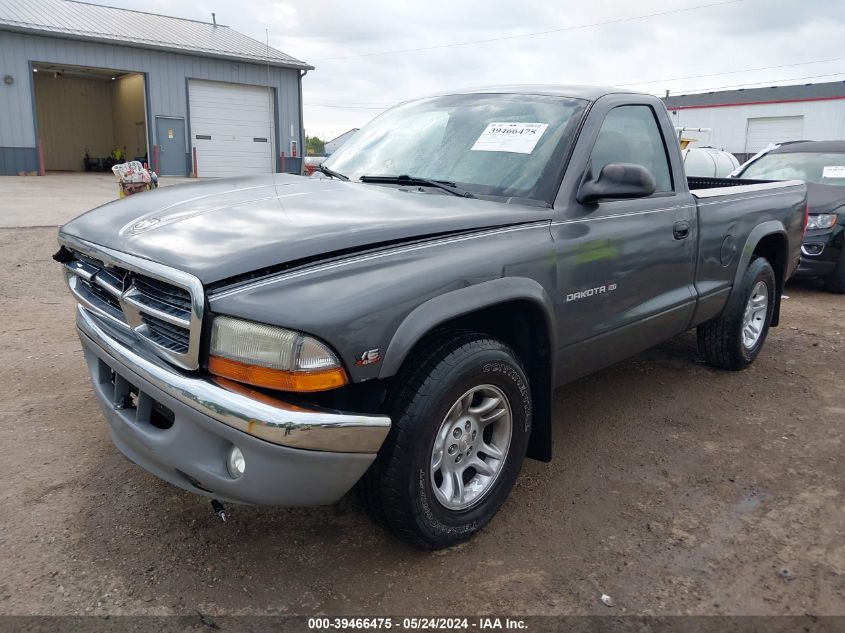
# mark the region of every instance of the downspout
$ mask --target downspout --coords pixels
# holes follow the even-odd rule
[[[304,174],[304,161],[307,154],[307,150],[304,137],[304,125],[303,98],[302,79],[308,72],[308,68],[301,71],[299,78],[299,121],[300,125],[299,132],[300,138],[299,142],[300,154],[301,157],[299,175]]]

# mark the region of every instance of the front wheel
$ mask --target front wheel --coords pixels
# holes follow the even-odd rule
[[[401,539],[414,545],[431,549],[446,547],[468,539],[491,520],[508,496],[523,462],[531,429],[531,400],[528,380],[520,363],[508,346],[481,334],[452,332],[440,335],[426,349],[406,363],[411,368],[397,376],[400,387],[391,402],[393,426],[375,462],[359,485],[362,500],[370,513]]]
[[[731,370],[741,370],[751,364],[759,353],[766,338],[774,310],[777,288],[774,272],[768,260],[759,256],[751,262],[720,316],[698,327],[698,343],[700,352],[710,366]]]

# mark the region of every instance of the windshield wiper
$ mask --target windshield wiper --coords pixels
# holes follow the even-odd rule
[[[366,183],[402,184],[428,186],[435,187],[454,195],[467,198],[474,198],[475,196],[468,191],[457,187],[455,182],[441,180],[437,180],[420,177],[404,175],[391,176],[387,175],[383,176],[371,176],[365,175],[360,177],[360,181]]]
[[[349,181],[348,177],[325,166],[321,164],[315,169],[331,177],[339,179],[343,181]]]

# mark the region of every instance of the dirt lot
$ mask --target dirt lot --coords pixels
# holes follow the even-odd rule
[[[371,525],[353,498],[329,509],[233,508],[231,521],[223,526],[212,514],[207,501],[163,483],[126,461],[112,445],[92,396],[73,325],[73,305],[54,262],[55,228],[0,229],[0,363],[4,368],[0,404],[0,551],[0,612],[7,614],[135,613],[286,614],[508,614],[845,614],[845,468],[842,460],[845,414],[842,396],[845,299],[804,286],[789,287],[782,326],[772,332],[758,363],[742,374],[710,370],[697,360],[694,335],[686,334],[643,355],[559,390],[554,463],[527,462],[512,496],[499,516],[473,542],[435,554],[409,549]],[[614,597],[612,609],[599,602],[602,591]]]
[[[118,198],[118,185],[112,173],[49,172],[45,177],[31,176],[0,176],[0,228],[34,227],[41,226],[47,227],[62,224],[88,210]],[[176,177],[160,177],[158,186],[163,187],[179,184],[189,184],[200,182],[196,179]]]

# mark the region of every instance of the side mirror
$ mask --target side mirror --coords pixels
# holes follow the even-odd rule
[[[610,199],[629,199],[647,197],[654,193],[657,185],[655,179],[649,170],[639,164],[623,163],[612,163],[604,166],[596,179],[592,177],[592,168],[587,171],[579,189],[577,197],[578,201],[583,204],[595,203],[601,200]]]

